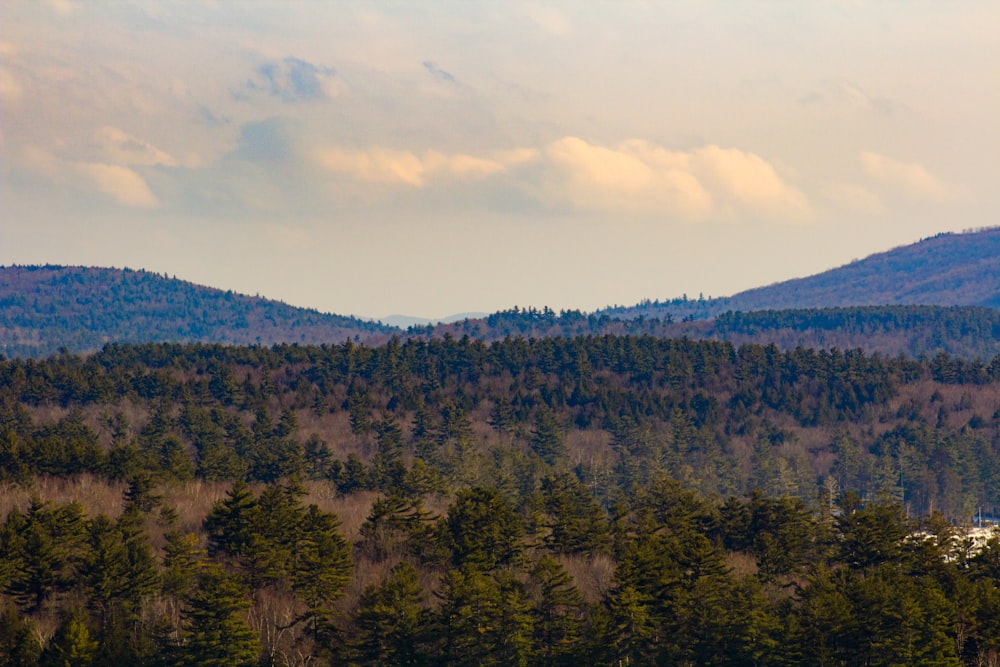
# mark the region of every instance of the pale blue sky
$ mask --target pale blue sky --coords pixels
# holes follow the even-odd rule
[[[822,2],[462,2],[31,2],[3,3],[0,14],[0,264],[56,263],[145,268],[190,280],[344,314],[435,316],[529,305],[589,309],[681,294],[721,295],[822,270],[942,231],[1000,224],[1000,2]]]

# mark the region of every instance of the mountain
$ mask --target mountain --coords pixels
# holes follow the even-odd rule
[[[967,358],[991,359],[1000,352],[1000,227],[971,232],[942,234],[819,274],[750,290],[729,297],[647,301],[632,307],[614,307],[591,313],[513,308],[483,317],[474,312],[430,322],[395,315],[382,323],[297,308],[283,303],[221,291],[143,271],[53,266],[31,267],[0,267],[0,353],[12,357],[41,357],[65,348],[73,352],[92,351],[109,342],[196,342],[233,344],[328,343],[351,339],[375,345],[393,336],[431,338],[467,336],[489,342],[510,336],[535,337],[620,334],[768,343],[783,347],[856,348],[888,354],[933,355],[940,351]]]
[[[307,344],[338,343],[350,338],[378,343],[399,330],[385,325],[291,306],[280,302],[214,289],[140,270],[55,266],[0,266],[0,353],[12,357],[41,357],[64,348],[76,352],[97,350],[109,341],[138,343],[164,341],[270,345],[278,342]]]
[[[647,302],[631,307],[606,309],[602,312],[616,318],[631,319],[639,316],[680,319],[711,319],[722,312],[893,305],[974,306],[1000,307],[1000,228],[990,228],[970,232],[945,233],[863,259],[813,276],[790,280],[716,299],[676,299],[665,302]]]

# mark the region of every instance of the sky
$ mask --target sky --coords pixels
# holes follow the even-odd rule
[[[589,310],[685,295],[719,296],[818,272],[939,233],[1000,224],[1000,2],[919,0],[572,2],[286,2],[57,1],[0,3],[0,265],[55,264],[140,268],[202,284],[336,313],[372,317],[400,314],[428,317],[529,306]]]

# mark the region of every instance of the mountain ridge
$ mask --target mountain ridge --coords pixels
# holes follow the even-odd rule
[[[613,307],[598,311],[623,320],[639,317],[710,319],[727,311],[746,311],[898,305],[972,306],[1000,307],[1000,226],[959,232],[946,232],[922,239],[912,244],[899,246],[811,276],[796,278],[746,290],[730,296],[712,299],[675,299],[665,302],[648,302],[627,307]]]
[[[278,301],[205,286],[143,270],[54,265],[16,266],[0,267],[0,353],[10,356],[43,356],[65,348],[75,352],[94,351],[108,342],[198,342],[231,344],[318,343],[341,342],[351,337],[375,343],[400,330],[353,317],[323,313],[318,310],[294,307]]]
[[[646,301],[631,307],[611,307],[591,313],[513,308],[484,316],[469,312],[456,321],[427,324],[417,320],[404,329],[381,322],[333,314],[208,287],[143,270],[52,265],[0,267],[0,355],[38,358],[65,349],[74,352],[94,351],[107,343],[190,342],[248,345],[340,343],[347,339],[374,346],[392,338],[468,336],[490,342],[509,336],[534,337],[621,334],[721,339],[733,342],[775,342],[782,346],[859,347],[871,351],[925,355],[942,351],[967,357],[992,358],[1000,349],[1000,227],[958,233],[944,233],[864,258],[822,273],[754,288],[729,297]],[[726,313],[760,313],[753,318],[725,319]]]

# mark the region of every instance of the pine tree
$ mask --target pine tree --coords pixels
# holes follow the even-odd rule
[[[408,563],[404,561],[393,568],[388,578],[381,583],[367,587],[361,596],[355,618],[358,633],[354,643],[354,651],[362,664],[388,667],[397,665],[401,667],[422,664],[420,648],[425,630],[427,612],[422,609],[425,596],[419,584],[416,570]]]
[[[350,547],[339,532],[339,522],[335,514],[323,512],[315,505],[310,505],[301,523],[299,538],[294,546],[289,565],[293,590],[308,610],[298,619],[307,623],[308,632],[318,639],[329,627],[333,612],[333,603],[341,597],[352,573],[353,566]]]
[[[534,452],[544,461],[551,466],[564,454],[564,435],[563,428],[553,412],[545,406],[537,411],[533,428],[529,441]]]
[[[248,591],[219,567],[213,564],[205,564],[199,573],[195,587],[186,599],[182,614],[186,640],[181,650],[184,665],[195,667],[248,667],[256,662],[259,647],[257,638],[247,623],[243,613],[252,605]]]
[[[532,610],[533,622],[533,653],[539,664],[550,665],[570,664],[574,659],[574,651],[580,639],[581,620],[583,603],[582,598],[571,577],[555,559],[548,555],[543,555],[537,562],[530,575],[529,584],[536,589],[536,600]]]
[[[0,667],[32,667],[37,664],[41,653],[41,649],[30,621],[19,613],[13,604],[5,601],[0,618]]]
[[[88,667],[94,663],[99,645],[92,635],[86,619],[86,615],[81,612],[77,611],[65,615],[53,638],[41,656],[40,663],[41,667]]]

